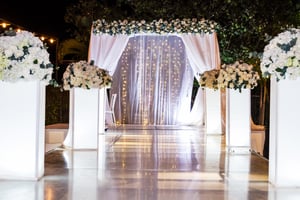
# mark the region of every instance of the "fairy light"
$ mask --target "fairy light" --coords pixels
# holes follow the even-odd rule
[[[148,125],[151,123],[165,124],[170,122],[166,122],[167,116],[176,116],[176,110],[174,114],[172,107],[177,107],[177,98],[180,94],[181,90],[180,87],[182,79],[182,65],[185,65],[187,71],[189,65],[182,39],[176,36],[171,36],[174,38],[164,37],[146,36],[146,38],[142,38],[138,36],[130,39],[119,61],[121,77],[121,103],[122,123],[128,123],[127,117],[130,116],[131,109],[127,110],[134,105],[128,105],[129,99],[128,95],[129,91],[128,83],[132,81],[139,87],[136,89],[135,105],[140,110],[135,110],[133,114],[137,114],[132,119],[134,123],[138,123],[142,125]],[[152,119],[154,102],[153,101],[155,94],[163,104],[158,103],[158,107],[156,111],[159,113],[155,122],[149,120]],[[156,93],[156,85],[158,82],[160,90]],[[134,79],[131,80],[132,76],[128,73],[133,73]],[[168,105],[172,108],[170,109],[163,105]],[[133,56],[135,59],[133,64],[132,62]],[[156,76],[160,73],[160,77]]]
[[[121,70],[122,73],[121,74],[122,83],[121,88],[122,95],[121,96],[121,104],[123,109],[122,110],[122,118],[121,120],[124,125],[126,118],[125,118],[126,116],[127,100],[126,102],[127,93],[126,82],[127,66],[122,65]],[[125,63],[125,59],[127,59],[128,55],[128,49],[126,48],[122,55],[120,62],[123,63]],[[127,46],[130,46],[129,42]]]
[[[55,41],[53,38],[50,38],[49,41],[52,45]]]
[[[2,28],[7,28],[7,26],[11,25],[9,24],[4,22],[1,24]]]

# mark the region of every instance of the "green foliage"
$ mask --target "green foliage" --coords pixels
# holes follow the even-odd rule
[[[61,91],[60,88],[48,85],[46,88],[46,119],[45,123],[46,125],[64,122],[62,123],[67,123],[69,119],[69,92],[67,91]]]
[[[283,2],[275,1],[270,2],[266,1],[252,0],[254,1],[239,1],[239,4],[230,2],[224,5],[224,9],[222,13],[222,17],[218,17],[218,22],[222,26],[218,34],[221,54],[221,58],[224,63],[231,62],[238,59],[247,60],[252,52],[263,52],[264,46],[267,44],[269,36],[277,35],[284,28],[288,26],[296,26],[300,22],[294,17],[297,12],[291,0]]]
[[[278,0],[268,1],[270,0],[241,0],[237,1],[231,0],[207,0],[201,1],[187,0],[183,1],[179,0],[154,0],[150,1],[132,0],[92,0],[88,1],[82,0],[78,0],[77,4],[70,4],[65,15],[65,21],[71,25],[70,33],[72,37],[88,46],[89,43],[91,23],[95,20],[104,18],[108,21],[124,19],[144,20],[149,21],[161,18],[165,19],[186,18],[203,18],[216,21],[222,27],[218,31],[218,37],[222,63],[232,63],[237,60],[247,60],[252,52],[263,52],[263,48],[267,43],[269,38],[276,35],[288,26],[300,26],[300,5],[297,1],[289,0],[284,1]]]

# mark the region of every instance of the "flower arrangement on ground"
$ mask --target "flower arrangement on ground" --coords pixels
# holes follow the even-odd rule
[[[269,77],[270,75],[274,75],[277,81],[288,78],[289,79],[295,79],[300,76],[300,29],[291,28],[279,34],[271,40],[270,40],[269,44],[265,46],[260,66],[262,71],[263,77]]]
[[[205,73],[200,74],[199,83],[200,87],[205,88],[213,89],[214,90],[218,90],[219,88],[218,81],[217,79],[219,75],[219,71],[221,70],[215,69],[207,71],[203,72]]]
[[[69,90],[74,87],[82,88],[87,89],[95,88],[99,88],[99,89],[104,87],[111,86],[112,81],[112,77],[109,75],[108,71],[93,65],[93,62],[89,63],[86,61],[77,61],[79,62],[72,63],[67,66],[66,70],[63,75],[63,90]]]
[[[258,85],[258,81],[260,78],[259,73],[253,70],[253,66],[248,64],[241,61],[236,61],[235,63],[231,64],[223,64],[220,69],[216,69],[208,71],[207,72],[200,75],[200,80],[199,82],[201,87],[205,87],[212,88],[215,90],[219,89],[226,88],[237,90],[239,90],[239,92],[242,92],[242,89],[252,89]],[[206,78],[209,76],[211,78]]]
[[[10,82],[15,82],[21,80],[29,81],[32,80],[38,80],[43,82],[48,85],[52,79],[53,65],[50,61],[48,52],[46,47],[41,40],[32,33],[27,31],[22,31],[14,33],[14,31],[12,35],[4,35],[0,37],[0,80]]]

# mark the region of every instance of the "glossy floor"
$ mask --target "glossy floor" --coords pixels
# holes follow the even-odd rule
[[[58,148],[47,153],[45,157],[45,176],[38,181],[0,181],[0,200],[96,200],[100,199],[109,200],[196,200],[202,199],[207,200],[225,199],[230,200],[259,199],[277,200],[300,199],[300,189],[275,189],[268,182],[268,161],[255,153],[227,153],[224,143],[224,137],[220,135],[206,135],[202,129],[184,127],[167,129],[159,128],[147,129],[129,128],[109,129],[104,136],[100,136],[99,141],[103,145],[97,150],[73,150],[69,148]]]

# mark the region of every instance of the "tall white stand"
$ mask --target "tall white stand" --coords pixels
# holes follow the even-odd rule
[[[221,113],[221,99],[220,90],[215,90],[207,88],[205,89],[205,93],[206,115],[206,133],[209,134],[222,134],[222,123],[221,118],[222,120]]]
[[[99,89],[92,89],[72,88],[70,91],[70,111],[69,128],[71,136],[71,147],[74,149],[97,149],[98,132],[99,100]]]
[[[225,163],[225,175],[228,183],[228,187],[233,188],[239,188],[239,193],[247,199],[249,184],[249,176],[251,156],[250,152],[251,142],[251,123],[250,119],[251,115],[251,96],[250,89],[243,89],[241,93],[237,90],[230,89],[226,89],[226,144],[228,151],[233,153],[226,154]],[[227,199],[233,199],[236,197],[236,193],[232,192],[227,192]]]
[[[300,139],[300,125],[299,121],[300,111],[300,79],[294,80],[282,80],[277,82],[274,77],[271,77],[271,85],[270,108],[270,134],[269,163],[269,181],[276,186],[281,187],[300,187],[300,175],[299,171],[300,167],[300,161],[299,157],[300,153],[300,147],[299,143]]]
[[[105,163],[106,165],[105,158],[105,144],[106,146],[105,139],[105,112],[107,100],[107,89],[101,89],[99,95],[99,125],[98,144],[98,150],[97,154],[98,166],[98,179],[100,180],[104,179],[105,175]]]
[[[36,180],[40,178],[44,175],[44,164],[45,142],[45,85],[38,81],[23,81],[12,83],[4,82],[0,81],[0,161],[0,179],[13,179]]]
[[[238,90],[228,89],[226,91],[226,146],[230,152],[236,152],[245,153],[250,152],[251,144],[251,136],[250,138],[251,130],[251,124],[250,120],[251,112],[251,104],[250,89],[243,89],[241,93]]]
[[[64,143],[65,146],[68,146],[74,149],[98,149],[98,134],[104,134],[105,130],[105,110],[106,100],[105,102],[106,94],[106,88],[96,89],[92,89],[72,88],[70,91],[70,98],[69,131]]]
[[[105,115],[106,117],[105,113],[107,100],[107,88],[103,88],[99,90],[99,122],[98,120],[99,128],[98,133],[100,134],[104,134],[105,132]]]

